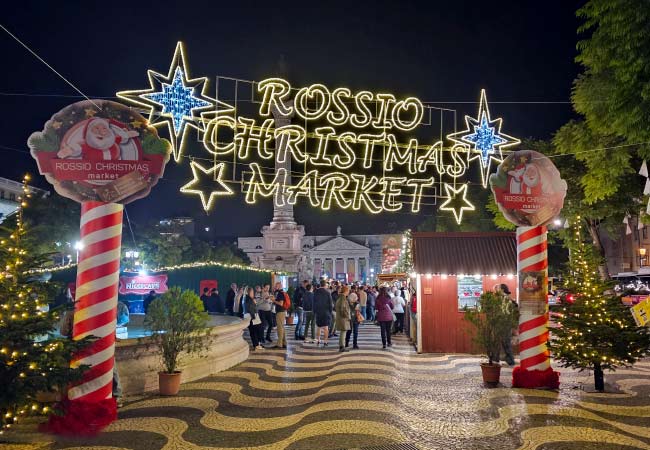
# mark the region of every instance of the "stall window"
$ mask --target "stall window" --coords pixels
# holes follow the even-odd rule
[[[470,308],[475,308],[480,297],[483,291],[483,286],[482,277],[467,276],[463,277],[458,277],[458,306],[460,311],[466,306]]]

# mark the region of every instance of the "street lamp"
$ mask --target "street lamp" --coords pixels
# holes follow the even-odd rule
[[[74,245],[74,249],[76,250],[76,262],[78,265],[79,261],[79,252],[84,249],[84,245],[82,241],[76,241]]]

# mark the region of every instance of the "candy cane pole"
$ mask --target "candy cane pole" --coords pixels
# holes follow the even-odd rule
[[[546,281],[548,274],[547,239],[547,232],[546,227],[517,227],[517,236],[518,273],[520,282],[531,272],[543,272],[544,283],[537,299],[521,299],[521,291],[519,306],[520,315],[519,324],[519,342],[520,366],[513,371],[513,386],[533,388],[538,387],[547,387],[556,388],[559,384],[559,373],[552,370],[550,364],[550,356],[547,346],[549,337],[548,326],[549,319]]]
[[[80,229],[83,248],[80,253],[77,274],[76,303],[74,316],[73,339],[78,340],[88,336],[93,336],[97,338],[91,346],[73,357],[72,366],[87,365],[92,367],[85,373],[81,383],[71,388],[68,393],[69,399],[87,402],[99,402],[112,397],[116,318],[119,276],[123,206],[118,204],[97,202],[83,202],[82,207]]]

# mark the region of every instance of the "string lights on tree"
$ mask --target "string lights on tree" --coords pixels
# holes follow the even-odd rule
[[[567,234],[565,241],[570,250],[571,258],[566,275],[566,286],[573,299],[573,303],[565,301],[558,320],[560,326],[553,330],[554,338],[549,341],[551,351],[555,359],[565,367],[570,367],[582,370],[593,370],[596,391],[604,391],[604,371],[633,365],[637,360],[650,353],[650,328],[637,326],[628,307],[623,304],[620,296],[615,293],[612,284],[601,279],[598,269],[599,261],[591,244],[584,242],[579,217]]]
[[[30,272],[34,268],[38,267],[46,260],[46,256],[34,254],[30,251],[29,232],[23,223],[23,213],[31,196],[28,184],[30,178],[27,174],[23,180],[23,193],[18,199],[17,213],[7,221],[13,221],[13,227],[0,234],[0,267],[4,267],[0,274],[0,387],[0,433],[4,432],[24,416],[36,414],[48,414],[52,412],[51,407],[38,401],[41,393],[57,391],[61,394],[69,383],[79,379],[86,367],[70,368],[70,355],[88,346],[88,340],[74,341],[54,334],[60,318],[61,309],[50,310],[48,306],[52,296],[52,287]]]

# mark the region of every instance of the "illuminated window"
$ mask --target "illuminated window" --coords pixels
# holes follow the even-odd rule
[[[470,308],[474,308],[477,306],[477,302],[483,292],[483,288],[482,277],[471,276],[459,277],[457,278],[458,282],[458,307],[460,311],[466,306]]]

